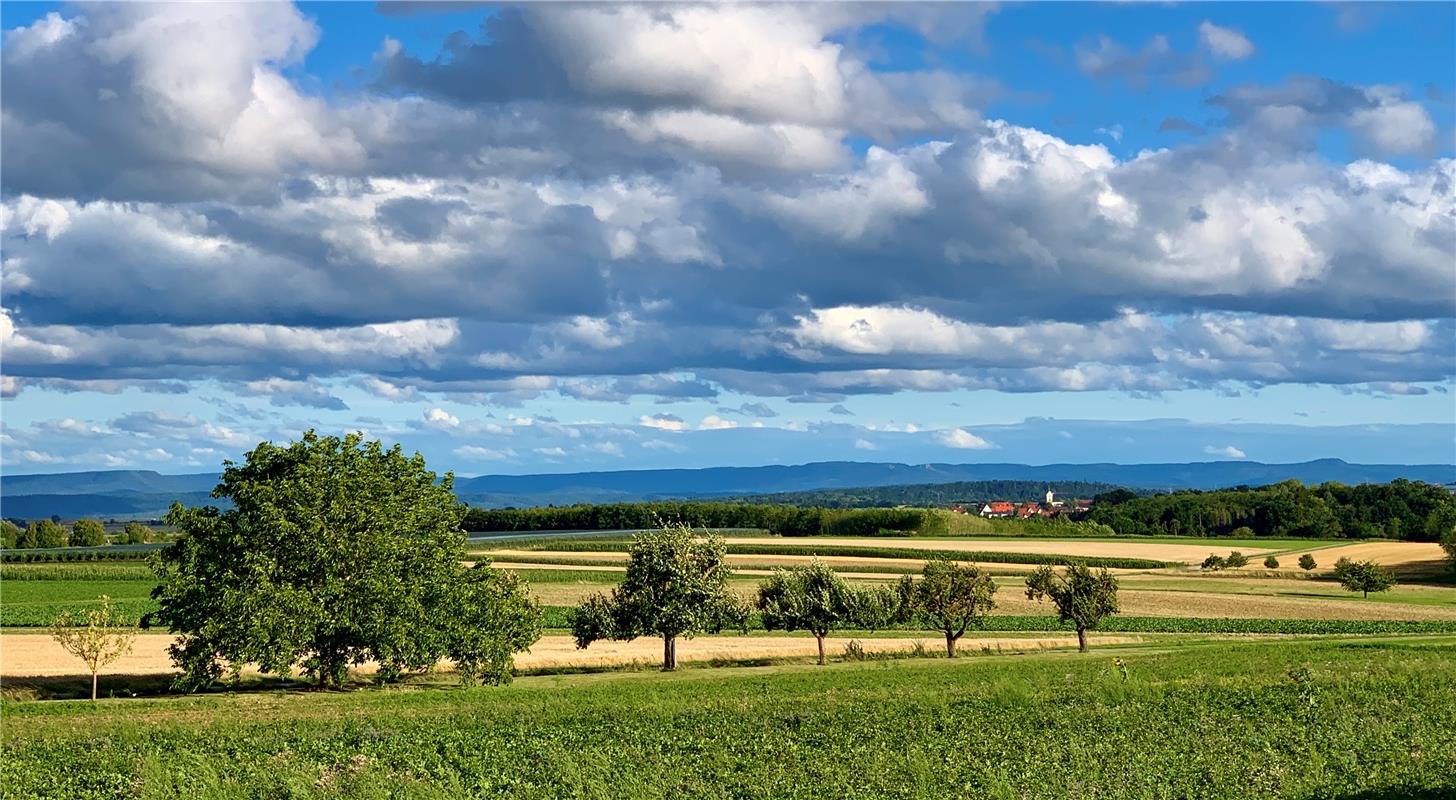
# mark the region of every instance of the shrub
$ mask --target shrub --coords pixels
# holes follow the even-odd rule
[[[1239,551],[1232,551],[1224,560],[1224,566],[1230,568],[1236,568],[1246,566],[1249,562],[1248,558]]]
[[[1301,569],[1308,571],[1315,569],[1317,567],[1317,563],[1314,557],[1310,554],[1305,553],[1299,557],[1298,564]]]
[[[1201,569],[1208,571],[1215,571],[1223,569],[1226,564],[1225,559],[1215,554],[1210,554],[1201,564]]]
[[[1279,559],[1273,555],[1269,555],[1264,559],[1263,564],[1264,567],[1270,569],[1278,569],[1280,565]]]

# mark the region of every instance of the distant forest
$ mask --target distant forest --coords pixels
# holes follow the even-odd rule
[[[1193,536],[1269,536],[1325,538],[1356,538],[1379,537],[1417,541],[1439,541],[1456,529],[1456,496],[1443,487],[1399,479],[1387,484],[1346,485],[1332,482],[1308,487],[1294,480],[1261,487],[1243,487],[1212,491],[1186,491],[1138,497],[1127,491],[1100,495],[1087,519],[1107,525],[1121,534]]]
[[[1266,486],[1147,495],[1101,483],[1004,481],[795,492],[755,497],[752,501],[663,501],[647,503],[591,504],[521,509],[468,509],[463,526],[472,531],[605,530],[649,528],[660,520],[678,520],[710,528],[759,528],[790,536],[865,535],[893,532],[935,535],[952,532],[947,522],[961,519],[954,532],[1011,534],[1033,524],[1065,526],[1058,530],[1039,531],[1039,535],[1126,535],[1343,538],[1379,537],[1433,542],[1456,535],[1456,495],[1439,486],[1399,479],[1388,484],[1345,485],[1331,482],[1308,487],[1294,480]],[[1039,500],[1048,485],[1064,497],[1092,497],[1096,503],[1081,523],[1058,520],[978,520],[918,508],[987,499]],[[1007,530],[976,529],[992,522],[1004,524]],[[887,508],[875,505],[892,501],[910,508]]]
[[[912,506],[929,507],[981,503],[996,500],[1019,502],[1040,502],[1049,487],[1060,499],[1089,498],[1124,488],[1113,484],[1081,481],[989,480],[928,484],[830,489],[751,495],[732,499],[739,502],[834,508],[858,508]]]

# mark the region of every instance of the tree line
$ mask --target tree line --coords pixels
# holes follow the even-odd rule
[[[695,501],[660,501],[643,503],[583,504],[559,507],[511,508],[493,509],[469,508],[462,522],[466,531],[520,532],[566,530],[639,530],[659,527],[663,521],[679,522],[695,527],[714,529],[748,528],[765,530],[782,536],[811,536],[824,535],[857,536],[874,535],[883,531],[933,533],[943,533],[944,521],[927,509],[893,508],[840,509],[733,502]]]
[[[1456,496],[1442,487],[1401,478],[1386,484],[1347,485],[1331,482],[1307,487],[1295,479],[1261,487],[1242,487],[1212,491],[1191,490],[1141,497],[1120,491],[1099,495],[1087,519],[1107,525],[1123,534],[1143,535],[1328,538],[1356,538],[1379,537],[1415,541],[1441,541],[1456,529]]]
[[[127,523],[120,534],[109,534],[101,521],[87,518],[77,520],[70,526],[64,526],[52,519],[31,520],[23,528],[8,519],[0,520],[0,546],[11,549],[57,548],[68,547],[98,547],[116,543],[141,544],[155,540],[157,533],[148,526],[135,522]]]
[[[746,630],[750,612],[758,610],[766,630],[807,631],[816,638],[819,665],[827,664],[825,639],[839,629],[876,629],[908,623],[942,632],[948,657],[955,658],[957,641],[969,630],[982,627],[994,607],[997,588],[991,574],[981,567],[940,557],[928,559],[919,576],[904,576],[895,587],[855,587],[817,559],[806,565],[778,569],[759,585],[753,606],[740,600],[727,585],[732,572],[727,564],[725,544],[715,536],[704,536],[684,523],[666,523],[660,529],[640,532],[631,546],[624,580],[609,594],[594,594],[569,614],[569,623],[578,649],[601,640],[628,641],[647,636],[662,639],[664,671],[677,668],[677,640],[728,629]],[[1119,612],[1118,583],[1110,571],[1074,563],[1061,570],[1042,565],[1025,580],[1026,597],[1032,600],[1051,599],[1061,622],[1075,626],[1080,650],[1087,650],[1086,634],[1108,616]]]

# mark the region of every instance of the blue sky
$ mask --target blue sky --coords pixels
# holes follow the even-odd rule
[[[2,466],[8,473],[136,466],[169,472],[205,470],[263,440],[354,428],[422,450],[434,465],[467,474],[789,462],[821,459],[1014,462],[1344,458],[1368,462],[1456,461],[1456,142],[1456,7],[1449,4],[1137,4],[686,6],[381,6],[345,3],[193,5],[5,3],[3,84]]]

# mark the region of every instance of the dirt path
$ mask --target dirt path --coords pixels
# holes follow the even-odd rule
[[[516,655],[516,665],[523,669],[641,663],[650,665],[660,662],[662,652],[660,639],[641,639],[630,642],[599,642],[584,650],[578,650],[569,636],[545,636],[527,653]],[[710,636],[678,642],[679,661],[703,661],[722,659],[809,657],[817,652],[814,638],[807,636]],[[79,661],[65,653],[47,634],[0,634],[0,678],[74,676],[85,672]],[[175,671],[165,649],[172,639],[164,635],[138,635],[133,651],[105,669],[102,674],[163,674]],[[1076,646],[1074,634],[1021,638],[1002,636],[965,637],[959,646],[965,652],[983,649],[1022,651]],[[867,651],[908,650],[918,642],[933,650],[943,647],[943,639],[932,631],[922,636],[899,638],[864,638],[858,640]],[[1094,635],[1088,638],[1094,644],[1140,643],[1145,638],[1131,635]],[[827,648],[837,658],[851,637],[832,637]],[[357,672],[372,672],[369,664]]]

